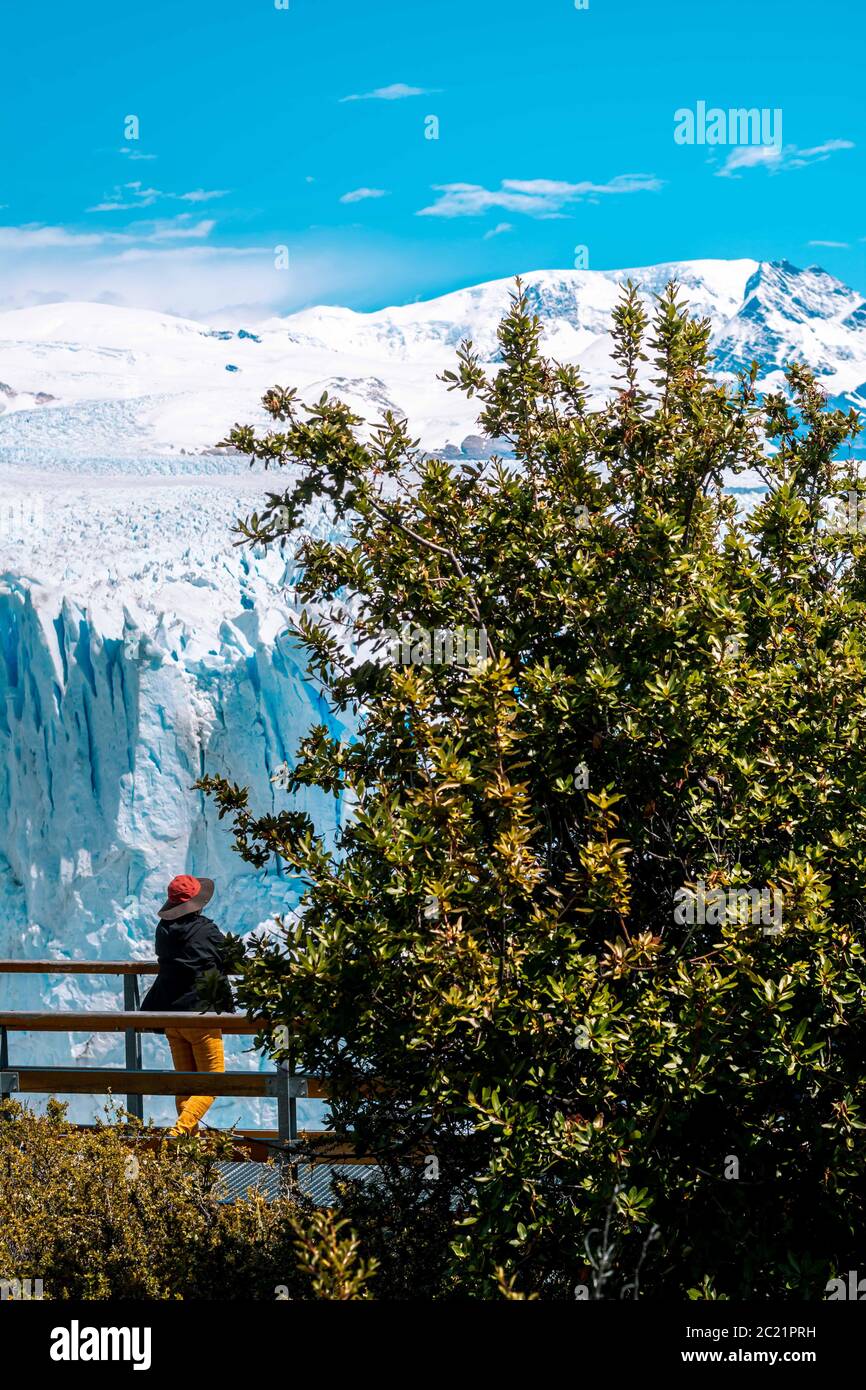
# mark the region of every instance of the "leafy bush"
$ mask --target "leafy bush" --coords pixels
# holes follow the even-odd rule
[[[367,1297],[366,1284],[376,1268],[360,1259],[356,1241],[330,1212],[314,1210],[285,1198],[269,1203],[257,1194],[227,1204],[217,1199],[218,1159],[227,1155],[225,1139],[208,1137],[172,1142],[157,1131],[153,1147],[132,1140],[150,1137],[133,1127],[126,1136],[116,1122],[81,1131],[66,1121],[65,1106],[51,1101],[46,1116],[37,1117],[16,1102],[0,1106],[0,1280],[41,1280],[45,1299],[337,1299]]]

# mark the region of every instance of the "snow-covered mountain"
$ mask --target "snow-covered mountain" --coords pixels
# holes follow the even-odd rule
[[[514,285],[505,279],[372,314],[325,306],[266,321],[214,327],[168,315],[101,304],[54,303],[0,314],[0,957],[150,955],[155,910],[168,879],[183,870],[208,874],[218,882],[212,914],[226,930],[252,931],[295,901],[294,886],[275,872],[254,873],[231,852],[229,833],[191,785],[202,771],[223,772],[249,785],[257,808],[286,805],[285,794],[269,780],[311,722],[328,718],[289,632],[293,575],[287,558],[236,548],[230,530],[236,518],[255,509],[267,481],[217,444],[236,421],[265,424],[259,397],[273,384],[297,386],[307,400],[327,390],[346,399],[371,423],[389,406],[404,414],[426,448],[478,456],[476,407],[436,379],[466,336],[495,365],[497,327]],[[756,358],[764,386],[779,384],[782,363],[798,357],[815,366],[830,397],[847,406],[866,403],[866,301],[820,269],[740,260],[690,262],[617,272],[541,271],[524,277],[550,356],[577,363],[599,399],[611,385],[609,319],[623,279],[635,279],[648,300],[676,277],[695,311],[711,317],[718,370],[731,373]],[[0,975],[0,991],[11,1007],[115,1005],[116,991],[111,981]],[[118,1041],[102,1036],[77,1041],[73,1056],[121,1058]],[[68,1041],[45,1034],[30,1059],[69,1061]],[[332,834],[339,811],[312,795],[301,801]],[[219,1121],[241,1108],[227,1100],[214,1111]]]
[[[0,314],[0,465],[63,450],[73,459],[136,457],[142,464],[211,448],[237,418],[259,418],[259,396],[273,383],[297,385],[308,397],[328,389],[355,403],[368,418],[390,405],[407,415],[425,447],[459,446],[474,426],[474,406],[435,380],[463,337],[471,337],[483,357],[496,360],[496,325],[507,307],[514,282],[501,279],[426,301],[364,313],[322,306],[260,323],[215,328],[173,316],[100,304],[50,304]],[[801,271],[788,264],[745,260],[684,262],[620,271],[538,271],[524,276],[530,302],[544,323],[546,351],[559,359],[579,362],[586,380],[601,395],[610,385],[610,314],[626,277],[638,283],[648,301],[675,277],[695,312],[711,317],[718,370],[735,371],[757,359],[765,382],[777,385],[780,366],[797,357],[816,368],[829,395],[860,403],[866,392],[866,301],[817,266]]]

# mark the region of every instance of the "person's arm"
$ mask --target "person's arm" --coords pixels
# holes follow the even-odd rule
[[[221,978],[221,985],[215,986],[219,1012],[235,1012],[235,1007],[233,995],[228,977],[225,957],[226,937],[213,923],[208,934],[208,941],[212,956],[212,963],[209,971],[216,971]]]

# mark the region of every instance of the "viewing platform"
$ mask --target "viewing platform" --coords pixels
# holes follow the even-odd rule
[[[33,1011],[0,1009],[0,1099],[31,1096],[123,1095],[128,1113],[143,1123],[145,1097],[203,1093],[217,1097],[270,1098],[277,1102],[277,1129],[231,1129],[234,1144],[232,1159],[220,1165],[225,1200],[232,1200],[252,1188],[272,1199],[296,1184],[315,1201],[327,1201],[334,1168],[352,1165],[358,1177],[374,1178],[377,1165],[326,1130],[298,1130],[297,1099],[328,1099],[327,1081],[294,1071],[288,1062],[274,1062],[268,1071],[182,1072],[169,1069],[145,1069],[142,1064],[141,1034],[178,1026],[253,1038],[268,1021],[234,1013],[164,1013],[140,1011],[139,978],[158,974],[158,961],[0,960],[0,976],[15,974],[117,976],[123,980],[123,1008],[116,1011],[92,1010]],[[31,1066],[18,1060],[18,1048],[10,1048],[10,1034],[29,1033],[124,1033],[125,1066]],[[160,1134],[131,1124],[125,1136],[131,1144],[152,1146],[163,1141]]]

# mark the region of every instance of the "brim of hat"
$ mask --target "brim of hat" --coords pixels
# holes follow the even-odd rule
[[[215,886],[213,880],[205,878],[198,878],[201,885],[200,892],[194,897],[179,904],[173,904],[168,899],[158,911],[157,915],[162,920],[173,920],[188,915],[201,909],[209,902],[213,895]]]

